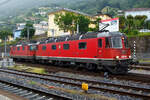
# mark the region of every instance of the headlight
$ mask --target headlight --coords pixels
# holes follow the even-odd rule
[[[131,58],[131,56],[128,57]]]
[[[116,59],[119,59],[119,56],[116,56]]]

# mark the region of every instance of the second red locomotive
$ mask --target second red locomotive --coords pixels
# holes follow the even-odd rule
[[[101,69],[106,70],[114,74],[126,73],[131,62],[132,62],[130,49],[129,49],[126,36],[122,33],[118,32],[92,32],[94,33],[89,33],[81,35],[66,36],[64,37],[50,38],[44,41],[33,43],[23,43],[12,46],[11,47],[10,55],[13,59],[30,60],[38,62],[43,62],[60,63],[74,63],[78,65],[83,64],[86,68],[91,69]]]

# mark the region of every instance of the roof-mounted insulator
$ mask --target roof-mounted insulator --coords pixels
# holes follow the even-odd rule
[[[65,41],[69,40],[68,39],[68,37],[66,37]]]
[[[80,35],[79,39],[80,41],[83,35]]]
[[[22,45],[16,45],[18,47]]]
[[[55,43],[57,40],[58,39],[55,39]]]

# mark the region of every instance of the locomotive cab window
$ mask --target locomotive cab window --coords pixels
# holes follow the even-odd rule
[[[98,47],[101,48],[102,48],[102,39],[99,39],[98,42]]]
[[[79,45],[79,49],[86,49],[87,47],[87,43],[85,42],[80,42]]]
[[[111,46],[110,38],[106,37],[105,40],[105,48],[110,48]]]
[[[46,46],[42,46],[42,50],[46,50]]]
[[[52,50],[56,50],[56,45],[52,45],[51,49],[52,47]]]
[[[129,48],[128,41],[126,37],[123,37],[124,44],[125,48]]]
[[[63,48],[64,50],[68,50],[70,48],[69,44],[63,44]]]

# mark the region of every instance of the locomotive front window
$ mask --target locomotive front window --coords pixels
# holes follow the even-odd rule
[[[122,41],[121,37],[112,37],[111,40],[112,44],[112,48],[122,48]]]

